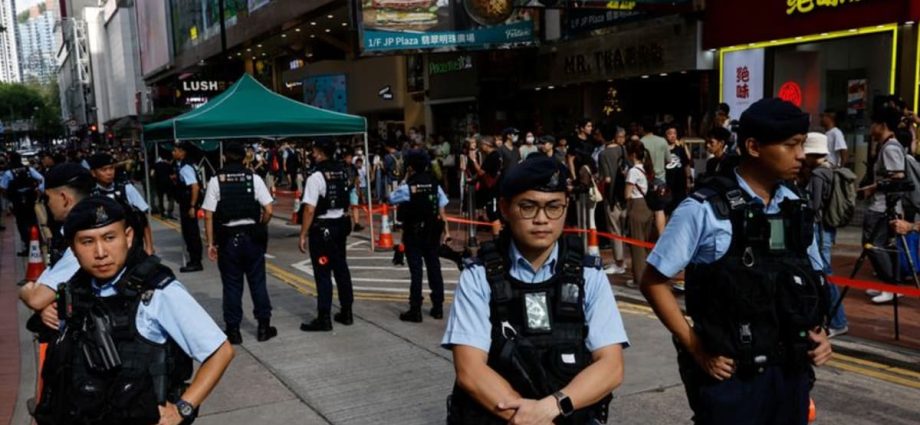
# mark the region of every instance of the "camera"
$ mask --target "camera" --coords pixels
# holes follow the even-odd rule
[[[877,181],[877,190],[882,193],[886,194],[905,193],[913,191],[915,188],[914,184],[908,179],[899,179],[895,180],[891,179],[886,179]]]

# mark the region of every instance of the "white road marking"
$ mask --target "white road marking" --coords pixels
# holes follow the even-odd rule
[[[266,253],[265,256],[265,258],[270,259],[276,259],[277,257],[273,255]]]
[[[352,277],[353,282],[391,283],[398,283],[407,284],[411,283],[410,279],[364,278],[366,277]],[[408,293],[409,289],[407,288],[364,287],[360,287],[356,286],[352,288],[357,291],[365,291],[398,292]],[[306,274],[311,277],[314,276],[310,260],[306,260],[297,263],[291,264],[291,267]],[[428,283],[427,277],[423,278],[423,283]],[[453,291],[445,290],[445,293],[453,294]],[[448,284],[449,279],[445,279],[445,284]]]

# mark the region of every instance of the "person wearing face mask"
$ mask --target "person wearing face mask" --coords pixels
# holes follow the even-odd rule
[[[536,139],[533,132],[526,132],[524,143],[518,148],[519,156],[522,160],[527,158],[531,154],[538,151],[538,147],[534,144]]]

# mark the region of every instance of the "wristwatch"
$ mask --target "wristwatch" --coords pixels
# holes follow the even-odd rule
[[[557,392],[552,395],[556,400],[558,406],[562,416],[567,417],[571,416],[575,412],[574,406],[571,400],[567,395],[560,391]]]
[[[183,418],[184,422],[193,420],[197,417],[198,409],[191,404],[184,400],[179,399],[175,404],[180,415]]]

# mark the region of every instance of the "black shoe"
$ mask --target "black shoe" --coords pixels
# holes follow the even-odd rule
[[[354,232],[360,232],[364,230],[365,228],[366,227],[359,225],[361,224],[355,224],[354,228],[353,229]]]
[[[421,310],[419,307],[411,307],[407,312],[401,313],[399,317],[401,321],[417,323],[421,323],[423,320]]]
[[[404,252],[399,249],[399,246],[398,246],[394,248],[394,256],[392,261],[393,265],[396,265],[401,266],[405,264],[404,260],[405,256]]]
[[[242,337],[240,332],[238,328],[229,328],[225,330],[228,342],[232,345],[240,345],[242,342]]]
[[[308,323],[302,323],[299,330],[306,332],[331,331],[332,327],[331,321],[328,313],[320,313],[315,319]]]
[[[342,307],[339,313],[336,313],[333,317],[335,321],[344,325],[348,325],[349,326],[353,324],[353,315],[351,307]]]
[[[16,256],[20,257],[24,257],[28,256],[28,250],[22,250],[24,251],[17,252]]]
[[[266,320],[262,321],[260,319],[257,331],[257,341],[262,342],[266,341],[278,335],[277,328],[270,326],[270,321]]]
[[[203,267],[201,263],[197,263],[193,264],[189,264],[186,266],[180,268],[180,272],[182,273],[186,273],[202,271]]]
[[[435,305],[431,308],[430,312],[430,316],[435,319],[439,320],[443,319],[443,309],[442,305]]]

